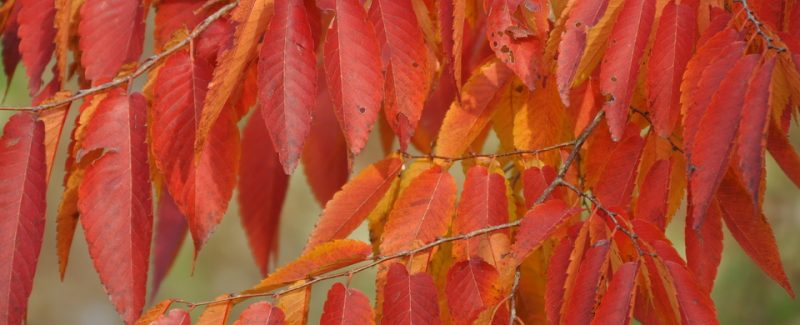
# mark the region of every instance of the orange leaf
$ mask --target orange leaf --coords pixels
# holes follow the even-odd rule
[[[347,288],[341,283],[335,283],[329,291],[323,308],[323,312],[320,321],[320,325],[353,325],[374,324],[374,314],[368,297],[361,292],[355,289]]]
[[[600,90],[606,100],[603,108],[605,111],[612,138],[616,142],[622,138],[625,128],[630,104],[636,83],[641,60],[649,37],[651,27],[655,12],[655,0],[644,0],[640,1],[626,1],[622,8],[609,40],[609,45],[603,58],[600,73]]]
[[[278,154],[285,173],[290,175],[296,167],[311,125],[312,110],[316,94],[316,60],[314,52],[314,43],[304,3],[300,0],[276,1],[274,15],[271,20],[262,44],[258,62],[258,90],[260,111],[269,131],[269,135]]]
[[[144,313],[141,316],[135,323],[137,325],[149,325],[155,321],[163,315],[169,308],[173,302],[172,298],[160,302],[149,309]]]
[[[191,319],[189,314],[186,310],[180,309],[173,309],[166,314],[162,315],[157,319],[152,322],[146,324],[148,325],[191,325]]]
[[[341,189],[327,204],[308,240],[305,250],[307,252],[320,244],[331,240],[345,238],[356,229],[377,205],[397,178],[402,166],[402,161],[396,157],[390,157],[367,167]]]
[[[363,149],[374,124],[377,119],[383,96],[382,86],[383,80],[380,69],[380,48],[373,28],[369,23],[366,12],[359,0],[336,0],[336,16],[332,25],[328,30],[324,50],[324,64],[327,83],[332,97],[337,118],[349,145],[349,151],[355,155]]]
[[[556,75],[559,91],[562,101],[565,105],[569,105],[569,94],[575,75],[586,45],[586,38],[587,28],[595,25],[605,11],[608,4],[608,0],[600,0],[598,1],[582,1],[576,2],[569,12],[569,16],[564,25],[564,33],[559,43],[559,50],[558,57],[556,61]]]
[[[214,303],[213,303],[206,306],[196,323],[198,325],[208,325],[227,324],[227,321],[234,303],[234,300],[226,300]],[[227,294],[216,297],[215,300],[219,300],[231,297]]]
[[[245,291],[247,293],[260,293],[267,292],[293,282],[321,274],[363,261],[371,254],[371,246],[363,242],[354,240],[342,239],[322,244],[317,246],[290,263],[278,269],[262,280],[259,284],[252,288]]]
[[[12,116],[5,125],[0,144],[0,183],[0,262],[0,318],[0,324],[22,324],[27,313],[28,299],[32,289],[34,277],[45,228],[45,218],[46,170],[44,140],[44,125],[36,119],[34,114],[27,112],[19,112]]]
[[[464,86],[460,102],[454,101],[447,112],[439,133],[435,151],[437,155],[448,157],[459,157],[483,131],[494,111],[495,105],[491,104],[495,95],[513,74],[503,63],[495,59],[486,63],[476,70]]]
[[[433,166],[415,178],[408,187],[404,189],[396,201],[389,215],[384,231],[380,249],[382,254],[391,254],[420,246],[433,241],[438,237],[445,235],[449,228],[454,208],[456,196],[456,187],[453,177],[439,166]]]
[[[537,83],[542,77],[540,57],[542,57],[543,47],[540,40],[529,30],[527,25],[518,23],[513,15],[518,10],[517,6],[513,6],[507,1],[494,1],[490,7],[486,23],[487,38],[497,58],[504,62],[522,81],[530,90],[534,89]]]
[[[83,181],[79,186],[78,207],[90,255],[112,302],[126,324],[133,324],[144,307],[152,227],[151,186],[149,176],[145,129],[146,105],[144,97],[137,93],[128,96],[123,89],[114,88],[100,104],[86,130],[83,147],[86,152],[99,151],[103,154],[86,169]],[[120,180],[111,184],[108,179]]]

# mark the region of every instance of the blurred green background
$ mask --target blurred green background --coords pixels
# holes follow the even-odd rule
[[[55,214],[61,197],[64,160],[70,133],[69,124],[63,134],[48,192],[47,222],[44,245],[39,261],[28,313],[29,324],[116,324],[121,322],[109,301],[88,256],[87,249],[80,226],[74,242],[69,266],[63,282],[59,280],[55,244]],[[240,223],[235,195],[225,217],[199,256],[194,274],[191,274],[192,244],[186,240],[176,263],[152,303],[171,297],[194,301],[209,300],[220,294],[239,291],[257,283],[260,277],[251,256]],[[744,254],[726,231],[724,255],[713,294],[722,324],[800,324],[800,302],[793,300],[778,286],[769,280]],[[768,187],[765,202],[765,211],[773,227],[788,276],[796,290],[800,291],[800,215],[800,192],[782,173],[770,158],[768,162]],[[278,265],[282,265],[298,256],[321,210],[311,194],[302,170],[298,169],[292,177],[282,216]],[[28,105],[25,71],[19,66],[4,104],[17,106]],[[327,290],[331,282],[314,286],[309,323],[318,323]],[[375,131],[364,153],[356,159],[355,171],[382,157]],[[352,285],[374,298],[373,272],[364,272],[354,277]],[[683,220],[681,211],[667,231],[679,250],[683,250]],[[356,239],[369,240],[364,226],[353,235]],[[11,113],[0,111],[0,121],[5,122]],[[458,167],[453,172],[459,182],[464,179]],[[68,121],[73,121],[77,105],[73,105]],[[496,148],[491,140],[485,148]],[[1,86],[6,85],[6,76],[2,76]]]

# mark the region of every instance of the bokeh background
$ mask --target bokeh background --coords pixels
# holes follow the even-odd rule
[[[37,270],[28,313],[28,324],[117,324],[122,323],[109,301],[89,258],[86,244],[80,226],[74,241],[68,269],[63,283],[59,278],[55,246],[55,216],[62,192],[63,169],[72,121],[77,110],[73,108],[68,119],[70,124],[65,128],[48,190],[47,220],[45,238]],[[235,195],[223,220],[200,254],[192,275],[192,244],[186,240],[176,262],[157,295],[149,303],[156,303],[167,298],[179,298],[191,301],[205,301],[221,294],[240,291],[258,282],[261,278],[252,258],[240,223]],[[769,280],[749,259],[726,230],[724,254],[713,294],[719,316],[723,324],[800,324],[800,301],[792,300],[780,287]],[[782,173],[769,157],[767,191],[764,205],[767,216],[774,229],[786,271],[796,291],[800,290],[800,192]],[[299,255],[321,209],[311,194],[301,166],[292,176],[283,211],[280,229],[280,245],[277,265],[283,265]],[[29,104],[24,67],[20,65],[9,87],[4,105],[20,106]],[[309,323],[318,323],[327,290],[332,283],[314,285]],[[383,157],[375,132],[364,152],[356,159],[355,171]],[[350,284],[370,295],[374,302],[374,271],[357,274]],[[679,251],[683,252],[683,209],[667,231]],[[368,241],[366,227],[362,225],[352,237]],[[453,168],[452,172],[460,184],[464,180],[459,168]],[[8,85],[8,75],[0,77],[0,92]],[[4,123],[12,113],[0,112],[0,122]],[[489,140],[484,148],[496,148],[496,141]],[[800,137],[794,135],[793,141],[800,149]],[[235,311],[236,315],[245,306],[240,306]],[[197,318],[199,309],[192,313]],[[153,53],[147,48],[145,53]]]

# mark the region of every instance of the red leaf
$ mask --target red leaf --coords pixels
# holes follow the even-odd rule
[[[508,1],[493,1],[486,22],[487,39],[491,42],[491,47],[497,57],[507,65],[522,81],[530,90],[534,89],[537,81],[541,79],[540,69],[543,47],[539,39],[535,37],[526,24],[521,24],[515,20],[513,15],[518,6],[511,6]]]
[[[541,167],[532,167],[524,170],[521,177],[522,181],[523,192],[526,208],[530,209],[544,192],[544,190],[556,179],[557,171],[551,166],[546,165]],[[552,198],[556,198],[563,199],[563,192],[557,187],[553,192]]]
[[[234,322],[234,325],[279,325],[284,324],[284,319],[285,317],[283,312],[280,308],[274,307],[267,302],[261,301],[262,302],[257,302],[250,305],[242,312],[238,320]]]
[[[742,57],[727,74],[702,117],[693,143],[688,146],[686,153],[689,166],[689,179],[688,212],[694,219],[693,227],[698,228],[702,223],[711,198],[722,180],[730,158],[730,154],[740,119],[749,80],[760,56],[755,54]]]
[[[387,120],[399,139],[401,149],[406,150],[409,141],[415,130],[420,119],[429,88],[428,65],[427,50],[411,0],[375,0],[370,8],[369,17],[375,29],[379,41],[382,46],[382,58],[389,58],[383,61],[383,65],[386,70],[385,94],[386,99],[384,107]]]
[[[85,69],[85,77],[91,81],[93,86],[109,81],[117,75],[123,65],[137,61],[142,52],[145,28],[143,2],[136,0],[86,0],[79,11],[81,17],[78,29],[80,36],[79,46],[81,53],[81,64]]]
[[[456,187],[453,177],[439,166],[434,166],[418,175],[401,193],[397,199],[387,219],[380,248],[381,254],[390,254],[409,249],[431,242],[437,238],[446,234],[449,228],[456,197]]]
[[[29,79],[28,84],[29,93],[32,97],[40,90],[42,83],[42,76],[44,71],[51,59],[55,46],[53,41],[55,34],[54,22],[55,10],[55,1],[19,0],[20,7],[17,22],[19,25],[18,36],[20,40],[19,47],[19,51]]]
[[[502,295],[496,285],[500,275],[494,267],[479,258],[473,258],[466,261],[459,262],[452,266],[448,272],[445,290],[447,301],[453,321],[457,324],[470,324],[478,317],[480,313],[498,303]]]
[[[189,314],[186,310],[182,309],[173,309],[166,314],[161,316],[156,320],[149,325],[191,325],[191,319]]]
[[[312,126],[307,139],[302,157],[304,167],[303,170],[313,193],[320,205],[324,206],[347,181],[349,174],[349,165],[347,144],[343,134],[337,123],[329,92],[325,84],[324,73],[320,72],[318,80],[318,93],[313,115]]]
[[[572,215],[580,210],[576,208],[571,208],[562,201],[558,199],[552,199],[540,204],[533,206],[524,216],[517,235],[516,240],[512,248],[511,256],[516,261],[517,265],[523,261],[527,256],[531,252],[535,249],[554,232]]]
[[[211,64],[206,60],[183,51],[170,56],[159,71],[154,91],[153,119],[151,127],[152,146],[156,165],[164,175],[166,184],[183,214],[187,217],[195,248],[195,255],[199,252],[209,235],[220,221],[226,210],[235,185],[238,165],[236,164],[239,154],[239,135],[236,127],[237,117],[234,109],[226,109],[215,124],[209,135],[209,140],[205,142],[202,154],[195,160],[193,145],[197,135],[196,130],[206,94],[207,86],[211,77]]]
[[[636,218],[644,219],[663,230],[666,228],[666,215],[668,211],[668,204],[670,185],[672,164],[669,159],[663,159],[657,161],[653,164],[640,185],[638,198],[635,213]]]
[[[750,81],[745,95],[739,127],[737,142],[738,146],[736,150],[739,170],[742,174],[742,180],[745,186],[751,194],[754,202],[758,202],[761,182],[765,167],[765,152],[767,135],[769,124],[769,107],[770,87],[775,61],[774,57],[758,67]]]
[[[140,318],[136,321],[135,325],[149,325],[154,322],[160,318],[162,318],[174,301],[171,299],[167,299],[155,304],[142,314]],[[173,314],[177,314],[181,312],[178,311],[174,311]]]
[[[275,2],[274,13],[263,41],[258,62],[258,89],[260,110],[285,172],[290,175],[296,167],[311,125],[311,115],[316,95],[316,60],[314,52],[314,44],[304,3],[300,0]]]
[[[267,273],[270,259],[277,250],[278,246],[278,235],[281,213],[287,191],[289,178],[282,168],[277,155],[270,141],[264,141],[268,135],[263,120],[255,114],[249,120],[243,131],[242,152],[240,163],[240,172],[246,177],[239,177],[238,186],[239,190],[238,195],[242,225],[246,233],[251,250],[262,275]]]
[[[79,190],[78,208],[81,214],[81,221],[92,259],[109,296],[125,323],[132,324],[138,317],[144,307],[152,227],[151,189],[145,131],[146,105],[145,98],[139,94],[128,95],[120,88],[112,89],[99,106],[88,125],[82,147],[86,152],[101,151],[102,155],[87,168]]]
[[[695,135],[698,131],[701,120],[713,97],[727,73],[742,55],[745,43],[740,40],[741,36],[734,30],[726,29],[709,40],[704,46],[700,48],[690,61],[687,67],[681,87],[681,99],[684,129],[683,133],[684,137],[685,151],[691,151]]]
[[[158,219],[155,229],[155,233],[153,243],[153,265],[152,286],[150,297],[154,297],[158,291],[163,280],[174,263],[188,230],[185,216],[182,214],[166,188],[162,188],[159,199],[157,214]]]
[[[437,289],[432,276],[424,272],[410,275],[403,264],[394,263],[389,268],[383,293],[384,294],[381,324],[391,325],[400,324],[440,324],[438,299],[437,298]]]
[[[696,12],[690,5],[669,2],[663,10],[655,37],[652,53],[648,63],[646,89],[653,114],[652,118],[656,132],[662,137],[669,137],[678,122],[680,114],[680,85],[682,76],[692,54],[697,34]]]
[[[621,265],[614,274],[607,291],[603,297],[593,319],[590,324],[629,324],[633,310],[633,306],[636,289],[636,279],[638,274],[639,264],[635,262],[628,262]]]
[[[470,168],[467,172],[460,201],[452,228],[453,234],[463,234],[483,228],[503,224],[509,222],[509,198],[506,191],[506,181],[504,175],[495,171],[491,171],[483,166],[477,165]],[[509,233],[506,231],[498,231],[471,238],[453,243],[453,255],[456,260],[464,260],[477,255],[481,246],[491,245],[490,236],[496,233]]]
[[[787,176],[796,186],[800,187],[800,158],[794,148],[789,141],[787,135],[782,132],[774,120],[769,127],[767,145],[768,150],[779,166]]]
[[[323,309],[323,313],[320,320],[320,325],[332,325],[336,324],[349,325],[374,324],[373,311],[368,297],[361,292],[355,289],[347,288],[341,283],[335,283],[329,291]]]
[[[746,189],[736,174],[729,170],[725,176],[716,195],[725,223],[733,236],[748,256],[770,277],[781,286],[794,298],[794,293],[788,280],[781,262],[775,239],[770,225],[758,206],[754,206]]]
[[[559,43],[559,51],[556,63],[556,76],[560,95],[563,103],[567,106],[569,105],[569,97],[572,84],[583,53],[586,46],[586,38],[588,28],[595,25],[600,19],[605,11],[608,4],[608,0],[601,0],[597,1],[583,1],[575,2],[565,23],[564,32]]]
[[[560,311],[561,311],[565,293],[565,284],[568,276],[567,272],[570,262],[570,257],[574,244],[570,238],[563,238],[554,249],[547,268],[545,286],[545,310],[548,321],[552,324],[558,324],[561,317]]]
[[[664,261],[665,264],[672,278],[677,295],[677,300],[681,310],[682,323],[687,324],[720,324],[716,317],[716,313],[714,305],[708,293],[703,291],[694,280],[691,273],[681,264],[670,261]]]
[[[25,317],[43,237],[45,224],[45,214],[46,174],[44,144],[44,131],[43,124],[37,121],[33,113],[21,112],[12,116],[5,125],[0,144],[0,181],[0,262],[0,324],[22,324]]]
[[[694,275],[697,280],[698,285],[707,292],[712,292],[714,282],[721,259],[723,248],[722,217],[720,208],[717,199],[713,199],[705,220],[702,225],[698,228],[693,227],[694,221],[691,214],[687,215],[687,220],[685,230],[686,257],[688,268]]]
[[[157,4],[154,22],[154,37],[155,41],[154,48],[158,50],[162,49],[170,40],[175,32],[182,28],[186,28],[187,30],[191,30],[205,18],[204,11],[197,12],[204,4],[204,2],[187,0],[160,0]]]
[[[597,301],[597,295],[601,277],[605,274],[609,259],[608,260],[610,244],[606,241],[600,241],[588,250],[577,272],[572,290],[568,293],[564,303],[564,317],[563,321],[567,324],[586,324],[590,322],[592,318],[592,312]]]
[[[327,34],[324,51],[324,63],[328,86],[332,96],[336,114],[352,154],[358,154],[365,145],[379,112],[383,95],[382,90],[383,80],[380,69],[380,50],[374,30],[367,20],[367,15],[359,0],[336,0],[336,17]]]
[[[608,47],[602,61],[600,73],[600,91],[606,99],[604,108],[612,138],[616,141],[620,140],[625,129],[631,99],[633,95],[641,60],[648,40],[655,12],[655,0],[644,0],[642,1],[626,1],[615,24],[608,42]]]
[[[599,174],[599,179],[593,189],[598,199],[607,207],[627,206],[630,202],[634,187],[637,173],[637,167],[643,151],[645,143],[644,139],[640,135],[640,129],[636,126],[630,123],[624,132],[624,137],[619,142],[611,143],[611,147],[604,150],[600,148],[593,148],[592,153],[592,159],[603,161],[604,165],[602,171],[598,170],[587,169]]]
[[[308,240],[305,251],[309,250],[320,244],[331,240],[345,238],[356,229],[377,205],[397,178],[403,164],[398,157],[390,157],[367,167],[340,190],[327,204]]]
[[[17,65],[21,59],[21,55],[19,51],[19,45],[20,41],[18,33],[19,22],[18,21],[21,3],[15,2],[6,19],[3,32],[2,47],[3,64],[5,75],[7,76],[6,95],[8,92],[10,83],[14,76]]]

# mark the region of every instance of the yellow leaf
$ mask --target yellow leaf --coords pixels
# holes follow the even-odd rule
[[[589,78],[601,60],[605,51],[606,44],[616,21],[624,0],[610,0],[607,8],[603,16],[598,23],[591,27],[587,33],[586,46],[577,70],[572,86],[575,87],[581,84]]]

